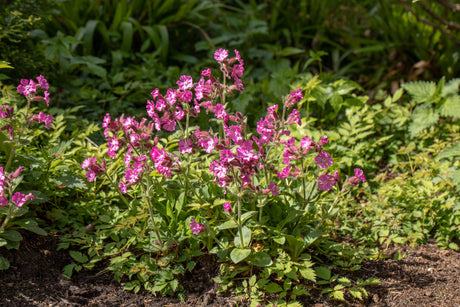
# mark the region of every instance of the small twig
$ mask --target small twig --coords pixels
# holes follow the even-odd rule
[[[453,10],[455,12],[460,11],[460,4],[453,4],[448,1],[444,0],[436,0],[437,2],[446,7],[449,9]]]
[[[398,0],[402,3],[406,10],[413,14],[416,19],[420,22],[424,23],[438,30],[449,38],[456,44],[460,45],[460,40],[459,40],[450,34],[450,32],[439,25],[434,23],[431,21],[416,14],[409,4],[404,0]]]
[[[432,11],[423,1],[419,1],[418,4],[431,16],[435,19],[439,21],[443,24],[448,28],[452,28],[458,30],[460,30],[460,25],[459,25],[454,22],[448,21],[444,19]]]

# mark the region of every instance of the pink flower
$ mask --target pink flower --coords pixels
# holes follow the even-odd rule
[[[364,184],[366,181],[366,179],[362,170],[358,168],[355,168],[354,171],[355,176],[349,179],[349,181],[353,186],[357,185],[361,180]]]
[[[284,179],[288,177],[290,173],[291,167],[292,166],[288,165],[284,168],[283,168],[282,172],[278,172],[277,170],[277,177],[280,179]]]
[[[179,120],[180,121],[185,115],[184,109],[183,111],[179,106],[176,106],[176,109],[173,114],[175,119]]]
[[[30,193],[27,195],[24,194],[19,192],[15,192],[11,199],[13,203],[15,203],[17,207],[22,207],[29,199],[33,200],[34,196]]]
[[[336,174],[333,176],[326,173],[318,177],[318,189],[322,190],[323,191],[327,191],[331,190],[333,186],[337,181],[336,176],[334,176],[339,174],[338,173],[337,171]]]
[[[35,116],[38,123],[45,123],[45,127],[49,130],[50,128],[51,122],[52,124],[53,117],[52,115],[48,115],[42,112],[39,112],[38,116]]]
[[[289,115],[286,122],[287,125],[291,125],[295,123],[297,123],[300,127],[301,123],[300,114],[296,109],[293,109],[291,114],[289,114]]]
[[[112,158],[115,158],[116,154],[116,153],[120,148],[120,143],[118,139],[115,138],[117,137],[110,137],[108,138],[107,147],[108,145],[107,155]]]
[[[201,74],[203,76],[205,76],[210,77],[211,75],[211,69],[209,68],[204,70],[203,70]]]
[[[226,120],[228,117],[224,107],[222,104],[217,104],[214,108],[214,113],[216,117],[216,118],[223,119],[224,119],[224,122],[226,122]]]
[[[230,150],[222,150],[220,153],[220,157],[222,162],[227,163],[229,163],[235,159],[235,157],[234,153]]]
[[[244,72],[244,68],[243,65],[236,64],[233,66],[232,73],[232,77],[236,80],[242,76]]]
[[[324,144],[328,143],[329,141],[327,136],[323,136],[320,140],[321,145]]]
[[[102,164],[98,164],[96,161],[97,157],[92,157],[94,158],[86,158],[81,165],[82,169],[89,169],[85,174],[86,179],[87,178],[88,182],[93,182],[97,176],[104,172],[105,170],[105,162],[104,160]]]
[[[179,98],[180,102],[184,102],[184,101],[189,103],[191,102],[193,97],[193,93],[190,90],[180,91]]]
[[[216,137],[213,138],[211,137],[207,139],[201,139],[198,141],[199,145],[205,148],[206,153],[210,153],[214,150],[215,146],[218,142],[218,138]]]
[[[89,157],[85,159],[81,165],[82,169],[85,169],[90,167],[93,163],[93,159],[97,158],[96,157],[92,158],[89,158]]]
[[[118,185],[120,189],[120,191],[124,194],[128,193],[127,192],[127,188],[126,184],[122,181],[120,181]]]
[[[152,94],[153,99],[157,99],[157,98],[159,95],[159,90],[157,87],[155,90],[151,92],[151,96]]]
[[[176,83],[179,87],[179,89],[184,91],[189,89],[193,87],[193,80],[191,76],[186,75],[182,75],[177,83]]]
[[[48,91],[44,91],[44,98],[47,105],[47,107],[49,107],[49,103],[50,99],[49,100],[49,95]]]
[[[14,113],[14,109],[8,105],[2,105],[4,106],[0,107],[0,117],[3,118],[8,118],[12,117]]]
[[[232,214],[232,207],[231,203],[227,202],[226,201],[223,205],[223,209],[229,213],[230,214]]]
[[[0,206],[2,207],[6,207],[8,204],[8,200],[5,196],[1,195],[0,196]]]
[[[215,60],[219,62],[221,62],[225,60],[228,56],[228,51],[224,49],[219,49],[215,51],[214,56]]]
[[[47,90],[49,89],[49,85],[46,79],[41,75],[36,78],[38,82],[40,87],[43,89]]]
[[[225,125],[224,127],[225,133],[227,138],[231,140],[236,144],[240,144],[240,143],[243,139],[241,132],[242,130],[241,126],[234,125],[230,126],[229,127]]]
[[[214,176],[220,179],[224,178],[226,176],[228,168],[223,162],[224,161],[217,161],[215,160],[211,162],[210,165],[209,169],[211,173],[213,173]]]
[[[23,96],[27,96],[32,93],[35,93],[37,87],[34,81],[33,80],[21,79],[20,84],[19,86],[18,84],[17,90],[19,93],[25,95]]]
[[[265,189],[263,192],[263,194],[267,194],[271,192],[273,196],[275,196],[279,195],[279,189],[273,181],[268,185],[268,189]]]
[[[179,149],[180,154],[191,153],[193,149],[191,141],[192,140],[188,138],[184,141],[185,140],[180,140],[178,143]]]
[[[176,121],[175,121],[171,119],[167,118],[163,120],[162,119],[163,126],[161,127],[165,130],[170,131],[174,131],[176,126]]]
[[[169,105],[174,105],[176,103],[177,99],[177,91],[173,89],[169,88],[166,93],[165,98]]]
[[[245,162],[249,162],[253,160],[257,160],[258,159],[258,155],[254,153],[252,146],[252,141],[245,141],[241,146],[236,149],[236,153],[238,158],[241,160]]]
[[[333,164],[333,160],[328,152],[323,152],[325,151],[321,152],[315,157],[315,164],[319,166],[320,168],[325,169],[332,165]]]
[[[200,233],[205,231],[206,227],[202,224],[195,221],[195,217],[192,217],[190,220],[190,228],[192,231],[192,233],[196,235]]]
[[[312,147],[312,145],[313,141],[307,136],[305,136],[305,137],[301,139],[301,148],[304,149],[304,154],[309,151]]]
[[[297,102],[298,102],[302,99],[303,99],[302,89],[298,88],[299,89],[294,90],[290,93],[291,97]]]

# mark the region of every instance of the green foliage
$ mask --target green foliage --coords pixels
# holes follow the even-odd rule
[[[421,146],[421,151],[414,152],[416,148],[414,143],[402,147],[398,153],[398,160],[392,167],[391,172],[386,171],[375,177],[374,181],[379,184],[377,189],[371,194],[365,191],[363,196],[365,200],[358,204],[352,201],[344,203],[345,206],[353,206],[347,211],[354,216],[345,215],[340,218],[340,233],[350,233],[358,243],[364,239],[367,245],[378,245],[387,246],[393,243],[400,244],[408,243],[413,245],[426,242],[430,238],[435,238],[440,247],[458,250],[460,230],[459,191],[455,175],[459,166],[458,153],[452,151],[456,145],[447,147],[451,141],[441,140],[436,140],[434,144],[426,147]],[[458,129],[452,134],[454,144],[458,144]]]
[[[460,115],[460,97],[459,93],[460,79],[453,79],[446,83],[444,77],[436,84],[435,82],[417,81],[404,84],[403,87],[410,95],[412,99],[412,102],[416,107],[412,115],[412,122],[409,127],[409,130],[412,136],[416,136],[422,131],[438,123],[441,117],[446,117],[457,122]]]
[[[0,52],[2,59],[10,63],[16,69],[8,72],[8,77],[3,74],[0,75],[2,80],[9,78],[18,79],[21,77],[28,77],[32,75],[38,75],[47,69],[47,64],[40,51],[39,42],[40,34],[38,29],[43,28],[49,17],[50,11],[54,5],[55,1],[49,0],[42,0],[38,1],[32,0],[25,0],[23,1],[3,1],[0,5]]]

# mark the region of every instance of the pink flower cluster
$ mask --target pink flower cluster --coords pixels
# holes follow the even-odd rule
[[[2,166],[0,169],[0,206],[3,207],[7,206],[9,202],[8,198],[5,195],[8,190],[13,186],[13,182],[15,178],[19,177],[24,168],[25,167],[19,166],[14,173],[5,173]],[[25,194],[18,192],[13,193],[15,194],[10,195],[11,199],[12,204],[13,202],[17,207],[21,207],[29,200],[33,200],[34,197],[32,193]]]
[[[191,217],[190,224],[189,223],[190,228],[192,231],[192,233],[197,235],[198,234],[205,231],[206,229],[206,228],[203,224],[196,222],[195,217]]]
[[[21,79],[21,83],[17,87],[17,91],[22,94],[28,98],[28,104],[31,101],[38,101],[45,100],[48,107],[49,105],[49,94],[47,90],[49,89],[49,85],[47,81],[44,77],[40,75],[37,79],[37,83],[33,80]],[[53,118],[53,115],[48,115],[40,111],[39,114],[33,114],[29,117],[26,118],[25,123],[30,124],[35,121],[39,123],[45,123],[45,128],[50,129]],[[9,119],[13,117],[14,113],[14,109],[8,105],[4,105],[0,107],[0,118]],[[14,136],[13,134],[14,130],[13,121],[1,127],[0,130],[7,130],[11,141]],[[40,89],[45,89],[43,96],[38,95],[37,91]]]
[[[47,90],[49,89],[49,85],[46,79],[41,75],[36,78],[37,79],[37,83],[33,80],[21,79],[20,83],[17,87],[17,91],[25,96],[37,101],[44,100],[45,100],[48,107],[49,107],[49,94]],[[44,96],[37,96],[37,90],[40,89],[44,89]]]
[[[240,78],[241,78],[244,72],[244,63],[238,51],[234,49],[235,57],[228,59],[228,51],[224,49],[219,49],[214,52],[214,57],[216,61],[220,62],[221,66],[221,69],[225,74],[227,78],[233,78],[234,84],[228,88],[230,91],[235,89],[241,92],[244,88],[243,84]]]
[[[358,168],[355,168],[354,171],[355,176],[350,178],[349,181],[353,187],[354,186],[358,184],[359,184],[360,181],[364,183],[366,182],[366,179],[362,170]]]
[[[88,182],[93,182],[97,176],[105,172],[106,166],[105,160],[103,160],[102,164],[98,164],[96,161],[97,157],[92,157],[94,158],[86,158],[81,165],[82,169],[88,169],[88,170],[85,174],[86,179],[87,178]]]
[[[162,148],[157,148],[158,140],[154,135],[155,123],[143,118],[139,122],[132,117],[121,116],[112,121],[110,114],[105,114],[102,125],[107,143],[107,155],[114,159],[120,151],[124,156],[125,169],[123,178],[117,183],[122,193],[126,193],[128,187],[138,183],[142,178],[143,173],[150,170],[152,165],[162,176],[170,177],[173,171],[180,172],[180,162],[177,156],[167,152]],[[86,174],[88,181],[93,181],[96,176],[102,173],[105,169],[105,161],[102,166],[97,164],[88,157],[82,165],[90,169]]]

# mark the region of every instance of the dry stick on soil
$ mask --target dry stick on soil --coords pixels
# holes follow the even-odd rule
[[[439,25],[431,21],[416,14],[409,4],[404,0],[398,0],[402,3],[406,10],[413,14],[416,19],[420,22],[424,23],[438,30],[443,34],[447,36],[450,39],[456,44],[460,45],[460,41],[456,37],[452,36],[450,30],[446,29]]]

